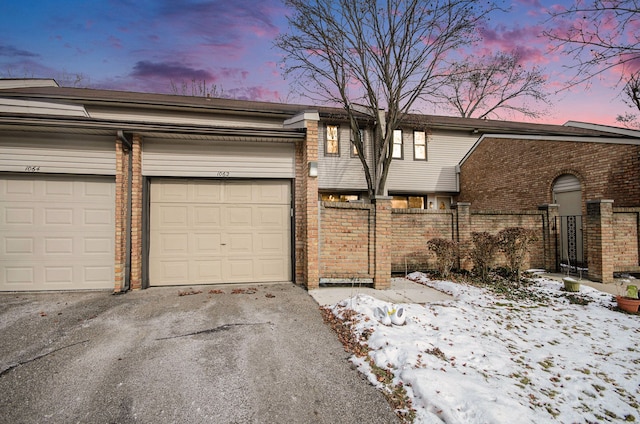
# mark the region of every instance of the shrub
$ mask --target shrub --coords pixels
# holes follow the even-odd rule
[[[520,274],[522,268],[531,243],[536,241],[537,237],[535,232],[521,227],[511,227],[501,230],[498,234],[500,250],[504,253],[507,260],[508,266],[512,274],[519,280]]]
[[[474,246],[469,255],[474,263],[474,270],[481,278],[483,282],[486,282],[488,271],[492,265],[495,259],[495,254],[499,245],[499,238],[496,236],[486,232],[472,232],[472,239]]]
[[[437,262],[438,270],[444,278],[448,277],[458,258],[458,242],[449,239],[435,238],[428,241],[427,245],[430,250],[434,252],[437,258]]]

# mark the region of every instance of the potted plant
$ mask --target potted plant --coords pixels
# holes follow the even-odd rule
[[[640,300],[638,297],[638,289],[636,285],[628,285],[626,291],[626,296],[618,295],[616,296],[617,306],[621,309],[627,312],[634,313],[638,313],[640,306]]]
[[[565,291],[570,292],[579,292],[580,290],[580,282],[577,280],[569,276],[563,278],[564,287]]]

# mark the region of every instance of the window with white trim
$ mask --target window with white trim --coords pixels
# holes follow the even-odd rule
[[[339,146],[338,125],[326,125],[325,150],[325,156],[339,156]]]
[[[393,131],[392,158],[397,159],[403,159],[403,137],[402,130],[397,129]]]
[[[414,160],[427,160],[427,152],[426,139],[426,135],[424,131],[414,131]]]

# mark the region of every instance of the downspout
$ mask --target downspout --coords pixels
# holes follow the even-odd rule
[[[132,161],[133,157],[132,152],[132,141],[125,136],[123,130],[118,130],[117,134],[118,138],[124,145],[128,154],[128,165],[127,210],[126,222],[125,247],[124,287],[123,285],[121,292],[123,293],[130,290],[131,270],[131,243],[132,221],[132,184],[133,170]]]

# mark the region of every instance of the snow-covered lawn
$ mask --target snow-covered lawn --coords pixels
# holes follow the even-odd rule
[[[543,423],[640,422],[640,316],[629,315],[610,309],[616,305],[612,296],[584,286],[574,298],[562,290],[561,283],[539,278],[525,288],[532,296],[502,297],[486,289],[448,281],[434,281],[419,273],[413,273],[409,278],[453,295],[455,299],[423,306],[416,304],[393,305],[365,295],[359,295],[336,304],[329,310],[352,327],[360,341],[368,346],[368,355],[353,356],[352,360],[371,382],[383,389],[404,387],[415,411],[415,423]],[[404,326],[385,326],[377,320],[376,308],[404,307],[408,315]],[[591,301],[585,305],[574,303],[570,299]],[[392,384],[384,384],[384,373]]]

